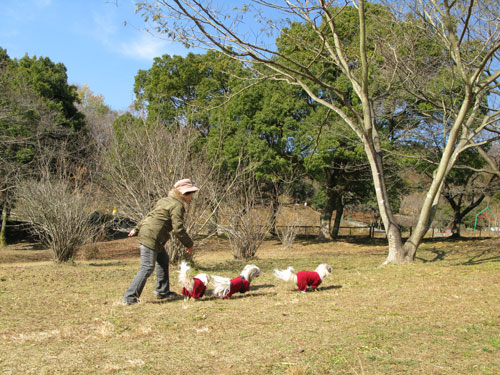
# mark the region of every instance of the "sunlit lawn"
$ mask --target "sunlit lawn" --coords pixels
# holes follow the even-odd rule
[[[9,246],[0,252],[0,374],[11,374],[499,374],[500,364],[500,244],[499,239],[446,242],[429,241],[422,246],[414,265],[379,267],[387,253],[382,240],[370,243],[340,241],[328,243],[297,241],[292,250],[285,250],[275,241],[267,241],[251,262],[257,264],[264,273],[253,282],[249,293],[222,301],[209,295],[198,301],[156,301],[153,296],[154,276],[148,281],[140,305],[122,306],[121,297],[140,265],[135,238],[103,243],[100,258],[93,261],[77,260],[75,265],[54,265],[47,250],[33,250]],[[293,286],[273,278],[273,269],[293,265],[296,270],[312,270],[320,263],[330,263],[334,270],[317,292],[299,294]],[[246,263],[233,260],[227,243],[220,241],[200,250],[197,256],[197,271],[231,277],[236,277]],[[172,289],[180,293],[173,271],[171,277]]]

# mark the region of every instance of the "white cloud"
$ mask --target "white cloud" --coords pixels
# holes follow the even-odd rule
[[[167,53],[167,46],[169,42],[154,37],[145,33],[134,39],[120,44],[118,52],[119,52],[128,57],[143,60],[151,60],[156,57],[162,56],[163,54]]]
[[[186,51],[181,44],[171,42],[154,36],[146,32],[143,28],[143,20],[138,16],[133,13],[133,7],[122,7],[108,6],[102,8],[102,12],[93,12],[92,17],[92,27],[86,29],[86,33],[92,35],[93,39],[98,41],[102,45],[111,53],[119,54],[129,59],[145,61],[152,61],[155,57],[159,57],[166,53],[170,54],[185,55]]]
[[[110,13],[99,14],[95,13],[93,16],[93,20],[94,26],[92,29],[91,34],[103,44],[108,46],[108,44],[112,45],[112,39],[117,36],[118,32],[117,27],[117,23],[115,17]]]
[[[152,36],[144,31],[140,31],[140,26],[136,26],[125,20],[130,16],[127,14],[121,14],[117,12],[121,8],[107,7],[104,12],[93,14],[93,27],[87,31],[109,51],[113,53],[118,53],[128,58],[139,60],[150,60],[165,53],[168,42]]]

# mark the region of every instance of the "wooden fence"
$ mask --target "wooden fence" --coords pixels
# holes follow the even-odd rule
[[[350,226],[340,225],[339,236],[365,236],[371,238],[386,238],[385,230],[377,228],[373,225],[359,226]],[[480,228],[476,230],[470,228],[466,228],[460,232],[463,237],[473,237],[477,238],[490,237],[496,237],[500,236],[500,231],[486,229]],[[307,237],[315,237],[319,235],[320,231],[320,226],[296,226],[298,236]],[[424,238],[444,238],[448,237],[452,234],[448,230],[443,231],[436,227],[431,227]],[[412,227],[408,228],[402,228],[402,237],[409,237],[412,233]],[[286,226],[276,226],[276,229],[282,228],[286,228]]]

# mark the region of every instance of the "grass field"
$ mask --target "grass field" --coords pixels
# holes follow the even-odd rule
[[[10,246],[0,252],[0,374],[7,374],[374,374],[498,374],[500,370],[500,240],[494,239],[446,242],[430,241],[423,244],[414,265],[379,267],[386,257],[386,248],[381,240],[365,243],[344,240],[330,243],[296,242],[292,250],[283,250],[276,241],[267,241],[252,260],[264,273],[252,283],[250,293],[234,295],[230,300],[218,300],[209,295],[198,301],[156,301],[153,296],[154,276],[146,284],[140,305],[123,306],[120,299],[140,266],[135,238],[102,243],[100,259],[92,261],[77,260],[76,265],[59,265],[51,263],[49,251]],[[333,266],[333,272],[316,292],[298,293],[293,287],[273,278],[272,269],[293,265],[296,270],[312,270],[323,261]],[[197,255],[197,271],[231,277],[236,277],[246,263],[232,260],[227,244],[221,240],[201,249]],[[173,291],[180,292],[173,271],[171,281]]]

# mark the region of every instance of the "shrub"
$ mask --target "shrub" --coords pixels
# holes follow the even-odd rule
[[[26,181],[18,186],[17,193],[18,202],[14,214],[30,225],[30,229],[44,244],[50,248],[55,262],[66,262],[73,259],[76,253],[83,245],[92,244],[98,239],[103,230],[104,224],[96,224],[92,219],[94,210],[91,196],[73,185],[67,180],[46,180],[40,181]]]
[[[265,237],[272,225],[271,217],[272,213],[271,209],[253,209],[249,211],[243,210],[239,212],[233,212],[229,219],[229,224],[221,226],[221,231],[228,237],[233,256],[237,259],[247,259],[253,257],[262,243]]]
[[[292,247],[298,233],[299,225],[299,214],[293,210],[288,216],[284,218],[285,224],[278,227],[277,234],[279,239],[285,249],[288,249]]]
[[[99,253],[99,249],[98,245],[94,242],[95,243],[90,243],[85,245],[82,247],[83,253],[83,258],[86,260],[90,260],[97,259],[97,257]]]
[[[261,202],[261,194],[253,180],[250,179],[233,191],[226,201],[225,205],[221,209],[221,216],[225,219],[225,224],[218,224],[219,231],[228,237],[233,255],[236,259],[247,259],[253,257],[274,224],[273,219],[273,211],[271,207],[264,206]]]

